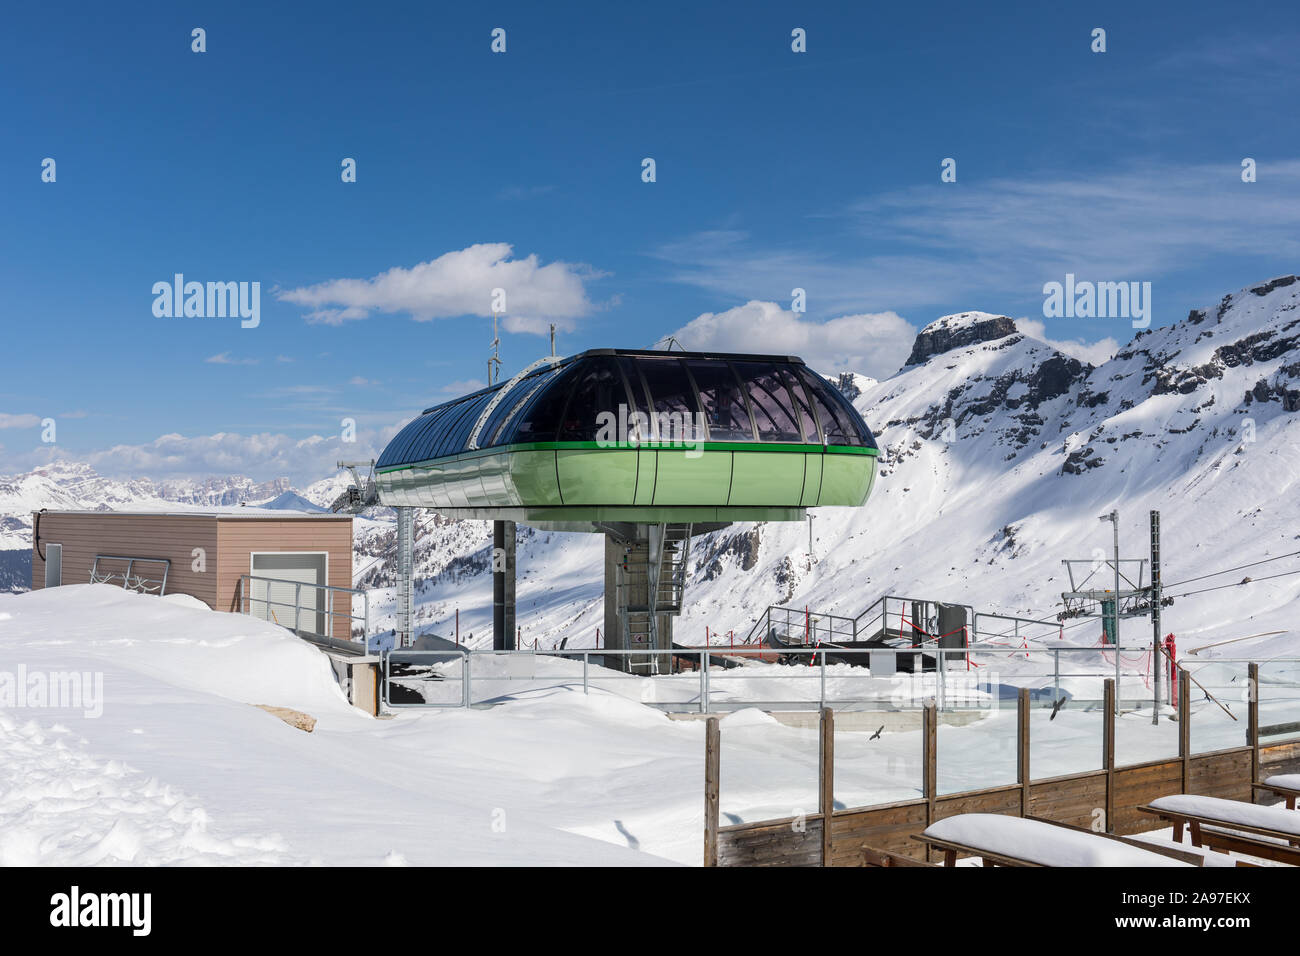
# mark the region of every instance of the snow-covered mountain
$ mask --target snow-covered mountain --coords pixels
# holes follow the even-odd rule
[[[896,376],[863,391],[854,402],[875,430],[885,454],[879,482],[866,508],[840,515],[822,510],[814,520],[816,562],[807,563],[807,528],[778,525],[722,531],[703,547],[696,564],[705,566],[714,547],[722,556],[710,579],[697,581],[686,622],[744,625],[768,601],[856,614],[882,593],[913,594],[1046,617],[1056,609],[1063,586],[1061,559],[1087,557],[1108,545],[1109,527],[1096,519],[1112,508],[1120,510],[1125,557],[1148,555],[1148,510],[1161,510],[1164,573],[1169,582],[1300,549],[1300,502],[1295,493],[1300,447],[1300,282],[1289,276],[1240,291],[1172,326],[1140,333],[1111,360],[1094,369],[1017,330],[1011,319],[976,312],[944,317],[922,330],[907,364]],[[1300,593],[1300,576],[1186,600],[1166,615],[1186,630],[1239,627],[1252,615],[1286,620]],[[746,560],[752,565],[744,590],[728,585]],[[1300,568],[1294,561],[1272,565],[1274,571]],[[1241,576],[1209,582],[1233,585]]]
[[[152,481],[146,478],[119,480],[101,476],[89,464],[60,460],[22,475],[0,476],[0,551],[29,551],[31,546],[31,512],[41,509],[129,510],[133,508],[161,508],[170,503],[187,506],[225,507],[244,502],[261,502],[289,492],[290,486],[287,477],[261,483],[241,476]],[[0,559],[0,590],[9,590],[11,583],[3,575],[6,563]]]
[[[1238,292],[1168,327],[1142,332],[1103,365],[1092,367],[1019,330],[1012,318],[974,311],[941,318],[922,329],[904,368],[883,382],[850,373],[832,377],[876,432],[882,451],[880,478],[863,509],[819,509],[813,514],[813,557],[809,558],[806,523],[739,524],[694,540],[686,609],[676,631],[681,640],[697,644],[708,632],[743,636],[769,603],[855,615],[885,593],[963,602],[983,609],[1051,617],[1065,588],[1061,560],[1110,552],[1110,527],[1097,516],[1118,508],[1125,557],[1148,556],[1148,511],[1161,510],[1164,575],[1168,583],[1300,550],[1300,280],[1288,275]],[[598,536],[519,529],[518,620],[526,643],[591,645],[602,622],[602,543]],[[491,621],[490,524],[421,512],[417,518],[417,626],[450,635],[459,610],[461,636],[488,641]],[[1187,597],[1166,611],[1166,627],[1181,633],[1245,634],[1271,625],[1289,629],[1300,600],[1300,574]],[[149,482],[111,483],[69,465],[65,481],[38,474],[0,480],[0,520],[25,522],[32,507],[119,507],[134,494],[177,493]],[[377,509],[354,525],[356,583],[378,591],[372,604],[376,624],[390,623],[394,528],[391,509]],[[350,480],[343,471],[296,493],[318,506],[328,505]],[[1266,573],[1300,569],[1300,559],[1265,564]],[[17,547],[30,548],[29,528],[10,533]],[[1207,582],[1235,586],[1245,573]],[[98,499],[74,493],[88,486],[102,490]],[[278,486],[249,500],[263,500],[287,490]]]
[[[903,369],[883,382],[847,374],[834,379],[875,430],[883,451],[880,478],[863,509],[818,509],[813,516],[814,556],[809,560],[807,524],[740,524],[694,540],[687,606],[676,633],[690,644],[703,640],[705,632],[744,635],[769,603],[856,615],[885,592],[962,602],[986,609],[1050,618],[1059,608],[1064,559],[1109,554],[1111,528],[1097,517],[1118,508],[1124,557],[1148,556],[1148,511],[1161,510],[1164,573],[1168,583],[1300,549],[1300,414],[1300,282],[1290,275],[1233,294],[1171,326],[1140,333],[1112,359],[1094,368],[1021,331],[1010,317],[974,312],[944,317],[923,328]],[[594,535],[551,535],[520,529],[519,620],[525,640],[590,645],[601,620],[600,540]],[[421,624],[446,634],[459,607],[462,633],[490,627],[490,526],[425,515],[417,554]],[[1185,598],[1166,611],[1166,628],[1183,632],[1247,633],[1265,619],[1285,628],[1300,605],[1300,575]],[[368,542],[367,586],[390,585],[391,530],[374,532]],[[1300,568],[1294,560],[1264,566],[1274,572]],[[1234,586],[1245,574],[1208,581]]]

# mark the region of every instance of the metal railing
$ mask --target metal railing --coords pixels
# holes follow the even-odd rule
[[[975,612],[972,624],[972,643],[991,642],[997,640],[1004,640],[1012,642],[1017,646],[1028,642],[1049,639],[1062,639],[1063,629],[1060,621],[1034,619],[988,612]]]
[[[853,642],[889,639],[910,640],[935,636],[938,605],[961,608],[966,612],[969,643],[973,645],[1000,640],[1012,641],[1017,645],[1064,637],[1061,621],[1051,619],[1038,619],[976,610],[971,605],[886,594],[855,616],[813,611],[810,607],[803,608],[775,605],[768,606],[752,626],[746,638],[746,642],[761,642],[771,633],[788,643],[812,646],[820,642]],[[912,620],[913,607],[921,607],[921,620]]]
[[[891,639],[911,641],[935,636],[937,612],[939,604],[964,609],[972,643],[978,639],[978,616],[971,605],[895,595],[884,595],[856,616],[817,612],[810,609],[775,605],[768,606],[747,634],[747,642],[761,642],[771,634],[786,643],[814,646],[818,643],[857,642]],[[914,607],[920,607],[921,621],[912,620]],[[983,615],[987,617],[997,617],[1001,615]]]
[[[354,654],[366,654],[370,629],[369,593],[365,590],[247,574],[241,574],[236,601],[241,613],[251,616],[253,606],[263,607],[264,619],[288,628],[301,638]],[[271,584],[293,586],[295,594],[293,602],[271,600]],[[346,620],[350,637],[346,640],[335,637],[333,623],[338,620]],[[347,595],[346,611],[336,610],[334,596],[339,593]],[[303,627],[304,615],[315,624],[323,622],[322,631]],[[363,609],[360,615],[354,613],[353,599],[356,595],[362,597]],[[263,597],[252,593],[254,584],[266,584]],[[310,589],[314,594],[309,605],[303,602],[303,589]],[[275,608],[286,612],[282,621]]]
[[[470,651],[465,649],[431,650],[394,649],[385,652],[381,657],[382,702],[387,709],[421,708],[468,708],[471,703],[470,680]],[[439,700],[439,690],[446,696],[454,699]]]
[[[817,648],[795,647],[780,649],[781,663],[731,657],[725,649],[619,650],[582,649],[393,651],[384,656],[385,701],[399,707],[455,707],[488,706],[514,698],[557,690],[591,693],[593,689],[625,689],[643,704],[669,712],[708,713],[754,707],[770,710],[814,710],[828,705],[847,710],[913,710],[932,700],[941,711],[1000,709],[1022,685],[1032,687],[1036,706],[1057,708],[1100,707],[1102,670],[1079,670],[1076,663],[1101,654],[1097,648],[1061,647],[1048,650],[992,647],[973,648],[971,655],[986,657],[983,664],[967,659],[965,650],[928,647]],[[632,657],[653,656],[665,661],[656,677],[629,673],[618,664]],[[1122,702],[1129,709],[1148,705],[1147,699]],[[389,684],[411,691],[398,701]],[[1143,647],[1120,647],[1121,651],[1141,652]],[[848,663],[859,658],[871,668]],[[900,663],[913,665],[910,674]],[[1062,670],[1062,658],[1071,665]]]
[[[160,596],[164,595],[170,568],[170,559],[116,555],[96,554],[92,566],[89,583],[111,583],[116,579],[121,579],[123,589],[145,593],[156,593]],[[162,564],[161,578],[133,574],[136,563],[155,564]],[[105,571],[101,574],[99,566],[101,562],[122,561],[128,563],[125,571],[119,572]]]

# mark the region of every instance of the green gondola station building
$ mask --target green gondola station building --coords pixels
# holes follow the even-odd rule
[[[840,391],[797,358],[788,356],[598,349],[567,358],[546,357],[511,379],[425,410],[394,437],[374,464],[373,478],[341,495],[336,511],[385,504],[398,509],[398,642],[409,643],[412,602],[412,508],[430,508],[446,515],[494,520],[496,559],[494,647],[506,649],[514,645],[514,525],[605,534],[605,649],[670,651],[673,619],[682,609],[690,537],[738,521],[801,521],[812,507],[864,505],[876,476],[878,448],[869,427]],[[663,655],[640,657],[634,654],[610,659],[608,665],[653,672]]]

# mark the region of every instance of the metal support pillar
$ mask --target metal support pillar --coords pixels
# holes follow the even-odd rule
[[[1160,555],[1160,512],[1153,509],[1150,513],[1150,547],[1152,582],[1151,587],[1151,614],[1153,626],[1152,669],[1153,713],[1152,725],[1159,724],[1159,710],[1161,694],[1161,673],[1164,663],[1161,651],[1161,578]]]
[[[1114,540],[1114,588],[1109,607],[1112,626],[1111,632],[1115,657],[1115,709],[1117,714],[1121,706],[1120,686],[1121,680],[1121,664],[1119,648],[1121,644],[1119,631],[1120,609],[1120,559],[1118,521],[1118,510],[1113,510],[1106,515],[1102,516],[1100,520],[1110,520],[1113,526]],[[1103,601],[1103,607],[1107,606]]]
[[[414,596],[413,590],[414,574],[414,508],[397,506],[397,551],[396,600],[396,625],[395,646],[399,648],[409,647],[413,642]]]
[[[493,650],[515,650],[516,644],[516,522],[509,520],[494,520],[493,525]]]

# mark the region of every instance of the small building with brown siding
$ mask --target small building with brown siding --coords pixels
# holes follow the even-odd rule
[[[129,569],[135,588],[157,594],[165,571],[165,594],[189,594],[218,611],[240,611],[246,607],[253,615],[292,627],[296,617],[301,629],[346,641],[361,621],[349,622],[350,594],[326,591],[323,585],[349,589],[352,585],[352,521],[351,516],[243,508],[170,512],[125,512],[45,511],[33,514],[32,588],[37,589],[62,584],[91,583],[93,569],[98,580],[121,585]],[[245,595],[241,575],[252,575],[264,580],[251,582]]]

